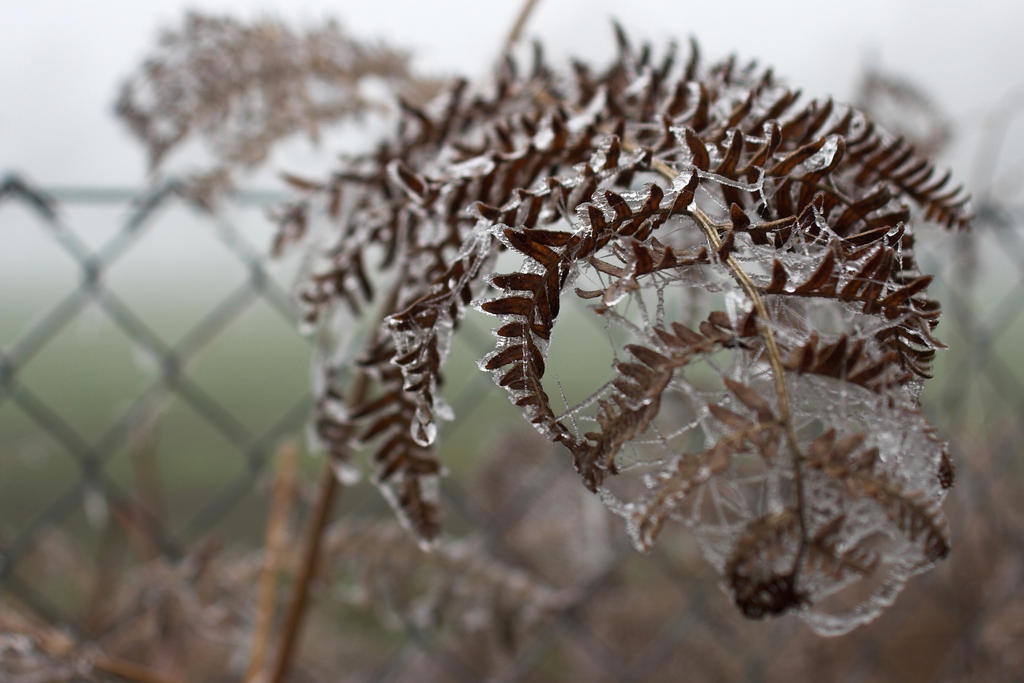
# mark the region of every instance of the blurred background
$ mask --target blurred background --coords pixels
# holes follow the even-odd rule
[[[160,27],[179,25],[187,7],[251,20],[271,15],[301,27],[337,18],[352,35],[412,50],[415,70],[428,75],[486,77],[521,3],[293,2],[108,2],[91,5],[43,0],[5,5],[0,48],[0,454],[0,671],[34,680],[242,680],[253,653],[259,571],[277,524],[282,568],[295,558],[321,460],[305,451],[313,341],[298,333],[290,291],[302,255],[268,256],[274,229],[266,210],[289,197],[279,172],[318,178],[331,170],[337,151],[365,148],[379,132],[372,124],[339,126],[314,145],[301,135],[285,141],[260,168],[239,178],[240,192],[212,213],[192,201],[176,178],[196,160],[186,152],[157,175],[148,170],[145,151],[112,113],[118,86],[150,52]],[[940,167],[949,166],[974,195],[975,228],[966,236],[919,228],[920,261],[945,312],[937,334],[948,345],[925,392],[924,411],[951,446],[959,477],[946,505],[954,540],[953,553],[937,570],[916,578],[882,619],[839,639],[820,639],[791,616],[770,623],[746,622],[736,611],[686,534],[675,530],[649,557],[633,553],[620,526],[577,482],[568,460],[519,426],[519,414],[471,362],[490,347],[489,322],[472,318],[455,349],[446,391],[458,417],[442,434],[447,540],[438,553],[424,557],[395,525],[376,491],[366,482],[343,491],[294,680],[848,680],[852,681],[1019,680],[1024,668],[1024,476],[1020,456],[1024,427],[1024,103],[1022,12],[1010,2],[686,3],[541,0],[526,27],[556,64],[570,55],[599,63],[613,45],[609,17],[655,45],[696,36],[706,57],[756,58],[806,94],[859,102],[893,125],[927,132]]]

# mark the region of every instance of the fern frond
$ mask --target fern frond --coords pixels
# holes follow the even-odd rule
[[[509,58],[488,87],[458,82],[431,104],[403,104],[396,131],[371,153],[348,158],[328,180],[290,179],[302,197],[281,210],[278,248],[307,238],[312,223],[328,223],[299,294],[311,323],[323,323],[334,310],[361,311],[380,305],[380,283],[389,279],[396,294],[362,361],[375,389],[341,415],[337,391],[325,390],[319,409],[322,437],[337,454],[354,438],[378,462],[378,482],[420,538],[436,538],[437,419],[448,411],[439,393],[451,340],[471,306],[497,319],[494,348],[478,362],[540,433],[569,452],[584,484],[624,518],[637,548],[648,549],[670,519],[690,526],[743,612],[753,617],[797,608],[813,624],[826,597],[869,577],[895,587],[949,551],[939,505],[953,477],[948,455],[917,408],[922,383],[941,344],[931,335],[941,313],[914,258],[913,224],[922,218],[960,229],[970,221],[965,201],[906,143],[880,131],[867,114],[828,99],[804,103],[769,70],[731,58],[705,66],[694,47],[685,63],[634,44],[617,28],[617,56],[603,69],[577,62],[558,71],[537,51],[528,70]],[[583,306],[607,333],[613,358],[584,401],[561,408],[553,402],[549,351],[556,345],[581,345],[558,322],[570,305]],[[865,548],[859,539],[886,537],[887,548]],[[861,611],[874,614],[885,605],[872,596]],[[835,618],[830,633],[862,622]]]

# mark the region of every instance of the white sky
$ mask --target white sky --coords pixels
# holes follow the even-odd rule
[[[142,151],[110,113],[118,83],[147,52],[160,26],[178,23],[186,7],[250,17],[269,13],[308,24],[333,15],[359,36],[385,38],[396,45],[412,47],[423,66],[454,73],[479,74],[489,66],[522,0],[349,1],[343,0],[208,0],[201,2],[177,0],[0,0],[0,173],[16,169],[42,185],[91,184],[141,185],[145,167]],[[705,56],[716,58],[734,49],[741,57],[756,57],[809,96],[829,94],[848,97],[861,67],[871,60],[926,87],[957,121],[992,108],[994,102],[1024,81],[1023,11],[1010,0],[982,0],[977,2],[772,0],[757,1],[542,0],[526,31],[543,39],[552,58],[566,53],[596,60],[613,46],[607,18],[617,16],[636,38],[648,38],[658,44],[673,36],[684,42],[691,32],[700,40]],[[302,157],[291,157],[279,163],[291,166]],[[969,180],[968,168],[958,175]]]

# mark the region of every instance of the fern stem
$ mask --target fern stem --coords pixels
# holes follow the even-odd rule
[[[315,572],[319,564],[320,553],[334,501],[341,487],[331,462],[327,462],[322,470],[318,492],[313,512],[307,527],[301,562],[298,569],[277,653],[269,683],[282,683],[289,670],[295,652],[308,604],[309,593]],[[363,370],[358,375],[345,400],[348,406],[357,405],[365,399],[370,387],[370,375]],[[395,311],[400,288],[406,279],[403,271],[396,280],[383,304],[375,329],[379,328],[384,319]]]
[[[503,52],[507,53],[519,39],[526,24],[530,16],[538,3],[538,0],[525,0],[518,13],[504,43],[504,48]]]
[[[791,418],[789,398],[781,355],[772,330],[768,323],[769,318],[767,308],[757,286],[753,282],[733,256],[727,256],[726,262],[740,286],[751,300],[757,313],[757,330],[764,340],[766,352],[773,374],[780,424],[783,428],[792,456],[794,482],[801,537],[801,541],[794,563],[793,574],[795,579],[801,565],[808,541],[808,535],[804,510],[803,459]],[[717,252],[722,245],[714,224],[703,210],[695,206],[692,213],[713,250]],[[655,160],[653,165],[662,175],[671,180],[677,175],[672,168],[662,162]]]
[[[263,563],[259,579],[258,611],[247,670],[244,680],[248,683],[258,680],[265,665],[266,651],[270,640],[277,597],[278,573],[284,560],[285,544],[294,490],[299,449],[297,443],[290,441],[283,445],[279,452],[277,471],[273,485],[273,491],[265,538]]]
[[[315,569],[318,564],[323,533],[326,527],[335,498],[340,485],[331,467],[329,463],[322,470],[314,512],[307,527],[301,562],[295,582],[272,673],[269,680],[273,683],[281,683],[288,672],[302,626],[308,601],[309,591]],[[368,382],[361,381],[355,386],[364,390]],[[366,376],[361,374],[360,381]]]
[[[791,451],[795,492],[800,531],[800,542],[791,572],[795,583],[805,554],[809,539],[805,511],[805,497],[803,477],[803,454],[800,449],[790,413],[790,404],[783,363],[772,329],[768,323],[769,317],[767,308],[758,288],[733,256],[729,255],[725,260],[737,281],[753,304],[757,313],[757,329],[765,344],[765,349],[772,371],[778,407],[779,422],[784,431],[787,443]],[[718,252],[722,244],[714,222],[700,207],[694,206],[692,214],[714,252]],[[656,158],[651,164],[662,176],[672,182],[678,175],[674,169]]]

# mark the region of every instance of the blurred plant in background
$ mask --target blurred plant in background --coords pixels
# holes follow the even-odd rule
[[[301,33],[272,18],[247,25],[233,18],[190,12],[179,29],[162,32],[157,50],[123,86],[116,102],[116,113],[146,147],[152,170],[166,165],[168,153],[200,138],[212,159],[209,167],[191,171],[188,180],[193,193],[206,206],[219,194],[230,188],[235,172],[262,164],[273,146],[288,137],[302,132],[317,143],[322,128],[387,110],[396,95],[418,104],[436,93],[439,83],[411,71],[409,54],[382,44],[372,44],[353,39],[334,21]]]

